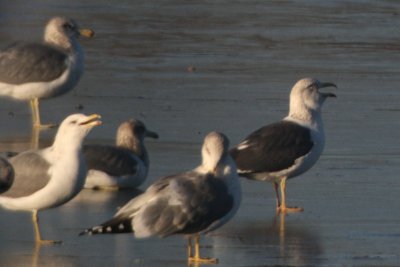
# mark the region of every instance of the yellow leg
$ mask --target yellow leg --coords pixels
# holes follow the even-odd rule
[[[39,147],[40,130],[40,128],[34,127],[32,127],[31,134],[31,149],[38,149]]]
[[[281,204],[277,209],[278,212],[284,212],[282,213],[293,212],[300,212],[304,211],[304,209],[300,207],[287,207],[286,204],[286,183],[287,177],[283,177],[281,180],[280,184],[281,190],[281,197],[282,201]]]
[[[99,190],[113,192],[119,191],[119,187],[117,186],[94,186],[96,187],[90,189],[97,190],[101,191]]]
[[[30,100],[30,104],[32,115],[32,126],[35,128],[39,128],[43,129],[48,128],[53,128],[57,126],[58,125],[53,124],[49,124],[45,125],[41,124],[40,114],[39,107],[39,99],[37,98],[35,98]]]
[[[278,188],[279,190],[279,184],[275,181],[274,180],[273,185],[276,195],[276,200],[277,208],[278,210],[281,205],[279,193]]]
[[[192,254],[192,249],[191,238],[189,238],[189,242],[188,247],[189,258],[188,259],[190,263],[194,262],[195,263],[203,263],[214,264],[218,263],[218,259],[214,258],[201,258],[200,255],[200,245],[199,247],[200,240],[200,236],[198,235],[196,235],[194,239],[195,239],[195,246],[194,257]]]
[[[47,240],[43,240],[41,237],[40,229],[39,226],[38,211],[36,210],[34,210],[32,216],[32,220],[34,225],[35,233],[35,240],[37,244],[60,244],[63,242],[61,241]]]
[[[40,121],[39,108],[38,99],[36,98],[30,100],[30,104],[32,116],[32,126],[35,127],[40,127]]]

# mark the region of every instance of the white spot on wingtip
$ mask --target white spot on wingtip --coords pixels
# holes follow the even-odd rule
[[[110,226],[106,228],[107,233],[108,232],[111,232],[112,230],[112,226],[111,228]]]
[[[242,150],[247,148],[251,145],[246,141],[241,143],[237,146],[238,151],[239,150]]]
[[[125,228],[123,224],[122,223],[118,226],[119,230],[124,230],[124,228]]]

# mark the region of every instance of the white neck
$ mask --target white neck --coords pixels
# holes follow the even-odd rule
[[[298,123],[303,125],[307,125],[309,127],[321,129],[323,127],[322,123],[321,110],[319,106],[317,109],[313,109],[305,105],[305,104],[301,99],[297,98],[291,98],[290,101],[289,113],[287,117],[284,119],[294,121]]]
[[[305,117],[303,116],[299,116],[296,114],[289,114],[286,118],[285,116],[284,120],[289,121],[291,121],[308,128],[317,130],[321,132],[322,130],[323,132],[323,123],[321,115],[319,113],[313,115],[307,116],[308,119],[304,119]]]
[[[58,130],[60,131],[56,134],[52,147],[52,149],[58,153],[64,153],[67,151],[76,151],[80,150],[82,146],[83,140],[84,139],[79,136],[75,135],[66,134],[61,130],[62,131]],[[66,141],[70,139],[70,142]],[[64,145],[67,143],[69,145]]]

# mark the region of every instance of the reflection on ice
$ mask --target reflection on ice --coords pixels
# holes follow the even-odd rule
[[[318,266],[323,251],[321,245],[320,239],[317,232],[309,226],[303,223],[297,221],[293,218],[288,219],[287,217],[297,217],[300,215],[286,215],[281,213],[268,222],[265,222],[257,220],[240,223],[240,222],[235,225],[230,224],[224,229],[213,235],[215,253],[226,259],[230,266],[234,266],[238,262],[245,262],[249,265],[260,265],[273,266],[277,265],[290,266]]]

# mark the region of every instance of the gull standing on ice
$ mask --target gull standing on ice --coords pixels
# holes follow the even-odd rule
[[[166,237],[175,234],[185,234],[188,238],[188,262],[195,262],[216,263],[218,259],[200,258],[199,243],[200,234],[205,234],[218,228],[232,218],[238,209],[241,198],[241,189],[235,164],[228,151],[229,141],[225,135],[215,132],[211,132],[205,138],[202,149],[202,164],[193,170],[186,172],[164,177],[158,180],[141,195],[133,199],[120,209],[111,220],[82,232],[81,235],[86,234],[133,233],[138,239],[153,236]],[[194,255],[192,251],[192,237],[195,241]]]
[[[36,243],[59,243],[59,241],[43,240],[41,237],[38,221],[38,211],[59,206],[67,202],[77,195],[83,187],[87,171],[86,164],[81,149],[83,140],[92,128],[101,124],[100,116],[96,114],[90,116],[86,116],[82,114],[73,114],[64,119],[59,128],[52,146],[42,149],[25,151],[10,159],[15,172],[15,176],[14,181],[10,189],[0,196],[0,207],[11,210],[20,211],[33,211],[32,218],[34,225]]]
[[[39,107],[39,99],[52,98],[67,93],[76,86],[83,72],[84,64],[84,55],[83,50],[77,39],[79,36],[92,37],[95,33],[89,29],[80,29],[74,20],[64,17],[55,17],[50,19],[45,28],[44,39],[44,43],[34,43],[18,42],[0,51],[0,96],[3,96],[18,100],[30,101],[32,116],[32,125],[35,127],[50,127],[51,125],[41,125]]]
[[[133,188],[137,187],[143,183],[147,176],[149,165],[149,159],[147,151],[144,144],[144,137],[158,138],[158,134],[147,129],[144,123],[140,120],[130,119],[120,124],[117,130],[115,146],[107,145],[102,145],[92,144],[83,146],[83,153],[87,163],[88,169],[88,174],[86,179],[85,188],[94,189],[106,189]]]
[[[287,179],[300,175],[310,169],[318,160],[323,150],[325,141],[324,129],[321,114],[321,107],[327,97],[337,97],[332,93],[328,93],[320,92],[319,89],[326,87],[337,87],[332,83],[324,83],[312,78],[305,78],[298,81],[291,90],[290,99],[289,115],[281,121],[265,126],[252,133],[239,144],[230,151],[231,155],[235,159],[240,176],[255,180],[272,182],[276,193],[277,205],[277,211],[288,212],[296,212],[304,210],[299,207],[293,207],[291,208],[286,206],[286,183]],[[278,189],[280,185],[282,202],[280,199]]]

